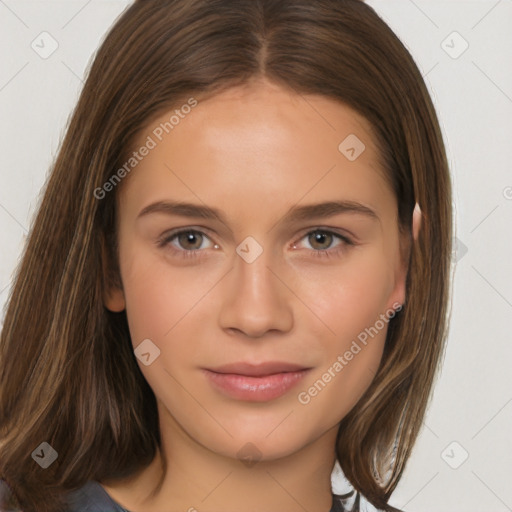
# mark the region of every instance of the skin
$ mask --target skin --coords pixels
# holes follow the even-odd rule
[[[382,174],[369,122],[347,106],[318,95],[301,96],[265,81],[258,81],[249,86],[237,87],[200,102],[136,167],[118,190],[120,265],[123,288],[105,291],[105,306],[112,311],[126,310],[134,350],[147,337],[160,349],[160,355],[148,367],[136,360],[157,398],[163,449],[146,469],[128,479],[101,483],[112,498],[133,512],[274,510],[328,512],[331,506],[331,474],[335,460],[335,443],[338,425],[369,386],[380,364],[388,323],[306,405],[299,402],[298,393],[311,387],[365,329],[375,324],[382,314],[405,302],[406,265],[400,259],[396,199]],[[281,360],[312,368],[303,381],[279,398],[264,402],[243,401],[224,396],[211,386],[200,368],[241,361],[259,362]],[[342,199],[356,201],[375,210],[379,219],[351,213],[285,224],[284,215],[293,206]],[[154,213],[137,218],[141,209],[156,201],[173,199],[218,208],[226,216],[227,222]],[[352,163],[337,148],[349,134],[355,134],[367,147]],[[237,254],[236,247],[249,235],[264,249],[251,264]],[[158,238],[178,227],[201,231],[192,242],[183,235],[158,248]],[[238,451],[249,442],[257,448],[259,460],[251,467],[241,462]],[[141,146],[157,124],[170,118],[167,112],[141,132],[134,146]],[[355,245],[347,245],[333,234],[317,241],[310,232],[320,228],[349,238]],[[165,457],[169,468],[158,491],[151,493],[162,475],[161,458]],[[415,214],[413,234],[416,238],[421,220]],[[185,259],[182,254],[194,251],[196,256]],[[331,258],[316,253],[330,251]]]

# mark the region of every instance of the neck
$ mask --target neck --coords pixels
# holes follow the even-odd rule
[[[243,510],[285,510],[289,512],[330,512],[332,504],[331,476],[335,461],[334,448],[338,425],[330,429],[313,442],[294,453],[281,457],[268,459],[249,443],[239,452],[240,459],[213,452],[193,439],[164,411],[160,411],[161,446],[151,464],[137,474],[121,483],[102,484],[108,493],[124,507],[135,512],[185,511],[190,512],[239,512]]]

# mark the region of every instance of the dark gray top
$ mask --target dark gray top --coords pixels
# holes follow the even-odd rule
[[[89,481],[84,487],[70,494],[70,504],[71,508],[66,512],[130,512],[114,501],[107,493],[100,484],[94,481]],[[332,508],[329,512],[344,512],[344,509],[340,501],[333,496]]]
[[[84,486],[79,489],[69,493],[66,497],[69,504],[69,509],[65,512],[130,512],[114,501],[101,485],[95,481],[89,481]],[[2,498],[5,500],[8,496],[9,489],[3,480],[0,480],[0,512],[19,512],[17,508],[2,508],[3,503]],[[343,506],[340,500],[333,495],[333,503],[330,512],[344,512]]]
[[[95,481],[89,481],[81,488],[69,494],[67,499],[68,499],[70,507],[67,512],[129,512],[111,498],[101,485]]]

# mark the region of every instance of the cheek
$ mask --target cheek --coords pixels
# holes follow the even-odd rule
[[[393,277],[386,259],[382,257],[378,250],[355,253],[351,258],[337,268],[333,266],[321,272],[317,272],[308,279],[302,279],[301,292],[304,300],[324,323],[338,341],[338,345],[345,343],[355,337],[364,329],[374,324],[385,310],[393,282]]]
[[[311,415],[323,418],[327,426],[333,425],[344,417],[354,407],[371,383],[379,367],[385,343],[389,322],[382,321],[382,315],[386,313],[386,301],[389,290],[389,280],[384,270],[385,266],[376,264],[359,273],[340,273],[338,282],[328,280],[320,281],[310,288],[310,300],[316,304],[315,314],[323,320],[323,325],[317,332],[316,340],[322,353],[321,363],[315,372],[299,391],[297,399]]]
[[[129,249],[125,251],[121,260],[121,269],[126,306],[126,312],[132,340],[134,347],[144,339],[148,338],[162,341],[171,339],[173,329],[178,326],[182,318],[194,313],[194,309],[215,283],[215,276],[201,273],[197,270],[176,267],[172,269],[169,263],[163,257],[148,249],[137,250],[133,244]]]
[[[168,291],[164,283],[148,273],[140,272],[135,268],[130,277],[125,283],[124,287],[126,303],[126,312],[133,345],[136,346],[144,338],[155,339],[161,338],[162,334],[171,328],[173,324],[173,315],[168,313],[175,311],[176,304],[172,303],[174,297]],[[163,305],[167,306],[165,311]]]

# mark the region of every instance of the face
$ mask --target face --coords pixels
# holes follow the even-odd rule
[[[341,419],[351,410],[372,381],[380,363],[389,322],[404,301],[406,270],[401,263],[396,200],[378,165],[378,155],[368,122],[348,107],[322,96],[301,96],[265,82],[227,91],[182,110],[167,134],[160,123],[168,122],[174,110],[164,114],[141,132],[134,147],[151,146],[118,189],[120,267],[123,290],[110,290],[105,297],[105,306],[114,311],[126,310],[133,345],[139,366],[157,398],[161,424],[166,431],[180,433],[216,453],[238,458],[245,443],[252,443],[260,458],[269,460],[289,455],[330,433],[331,439]],[[189,203],[195,207],[174,207],[169,203]],[[312,206],[331,202],[329,207]]]

